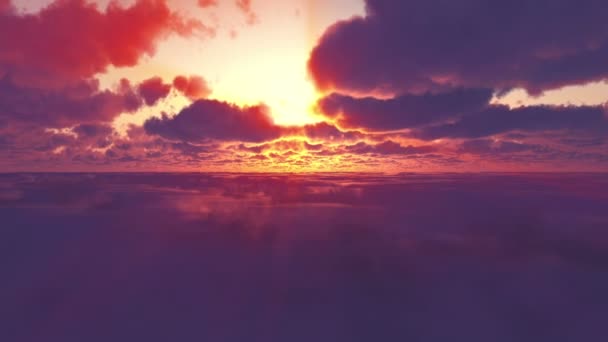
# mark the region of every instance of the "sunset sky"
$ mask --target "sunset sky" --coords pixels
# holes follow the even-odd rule
[[[535,342],[607,341],[608,281],[608,0],[0,0],[0,342],[109,342],[133,341],[288,342],[400,341]]]
[[[322,0],[0,0],[0,169],[6,171],[374,171],[396,172],[477,171],[608,171],[608,28],[602,0],[477,1]]]

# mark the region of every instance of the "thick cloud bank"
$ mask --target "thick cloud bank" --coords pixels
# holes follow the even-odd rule
[[[373,175],[267,175],[131,174],[29,174],[0,176],[0,276],[0,326],[4,340],[81,342],[128,341],[278,341],[394,341],[547,342],[602,341],[606,338],[608,245],[607,222],[608,180],[606,175],[456,175],[452,174],[383,176]]]
[[[320,88],[359,93],[375,92],[416,93],[454,87],[491,87],[497,89],[524,88],[533,94],[566,85],[605,79],[608,74],[608,23],[605,19],[606,3],[601,0],[540,0],[536,1],[474,0],[453,1],[447,0],[366,0],[366,16],[340,22],[328,30],[312,53],[309,65],[314,80]]]

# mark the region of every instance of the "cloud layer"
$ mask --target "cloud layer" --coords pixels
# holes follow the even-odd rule
[[[608,246],[607,222],[608,180],[606,175],[493,174],[489,175],[357,174],[284,175],[116,173],[104,175],[84,174],[40,174],[0,175],[0,200],[2,269],[0,323],[7,328],[2,335],[11,341],[37,341],[42,334],[51,342],[118,341],[126,336],[135,341],[191,340],[236,342],[249,341],[283,342],[288,341],[515,341],[558,342],[591,340],[605,335]]]

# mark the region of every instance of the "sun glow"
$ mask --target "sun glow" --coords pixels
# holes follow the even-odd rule
[[[314,112],[315,101],[321,97],[310,80],[306,66],[310,52],[325,29],[338,20],[363,14],[363,1],[341,0],[326,2],[318,0],[268,1],[254,2],[254,9],[259,15],[259,21],[253,25],[246,25],[241,12],[230,2],[220,2],[218,6],[205,10],[185,2],[178,8],[184,13],[195,13],[207,23],[217,28],[216,36],[194,43],[189,39],[174,36],[161,42],[153,56],[141,60],[137,66],[129,68],[109,68],[108,72],[99,76],[103,87],[109,88],[117,84],[121,78],[127,78],[135,84],[153,75],[160,76],[166,82],[171,82],[176,75],[198,75],[204,77],[212,91],[210,98],[242,106],[264,104],[270,108],[272,117],[276,124],[284,126],[298,126],[322,121]],[[174,97],[154,108],[143,110],[135,115],[125,114],[114,123],[122,133],[129,124],[140,125],[148,118],[164,112],[170,115],[176,113],[189,104],[184,98]],[[221,17],[221,22],[214,21]]]
[[[269,107],[272,118],[277,125],[286,126],[299,126],[316,123],[322,121],[321,117],[315,113],[315,104],[321,95],[317,93],[312,84],[305,80],[299,81],[294,78],[281,78],[277,75],[276,81],[268,80],[268,82],[261,84],[258,92],[266,94],[263,101],[248,97],[241,97],[237,95],[231,95],[229,101],[237,104],[241,106],[263,103]],[[222,96],[220,94],[211,97],[221,100],[227,100],[228,96]],[[247,94],[247,92],[236,91],[232,94]],[[234,87],[231,91],[235,91]]]
[[[269,103],[270,108],[271,106],[273,118],[276,124],[289,126],[315,123],[321,121],[319,117],[314,114],[314,107],[319,96],[315,91],[312,85],[307,83],[302,85],[296,85],[295,89],[287,89],[290,87],[285,87],[286,89],[279,91],[277,88],[276,99]]]
[[[308,57],[308,46],[287,42],[287,47],[264,50],[257,50],[249,52],[245,61],[226,62],[226,66],[221,76],[209,79],[213,91],[211,98],[237,104],[241,106],[256,105],[262,103],[270,107],[272,116],[276,124],[290,126],[320,122],[320,118],[314,115],[314,105],[321,96],[309,79],[306,68],[306,61]]]

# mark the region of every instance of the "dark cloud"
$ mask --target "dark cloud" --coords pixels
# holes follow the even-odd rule
[[[437,148],[433,146],[403,146],[400,144],[389,140],[378,144],[372,145],[364,142],[360,142],[354,145],[349,145],[344,147],[344,152],[356,154],[367,154],[390,155],[404,155],[427,154],[437,151]]]
[[[172,149],[176,150],[185,155],[193,156],[197,156],[202,153],[208,153],[218,148],[214,146],[204,146],[183,142],[179,142],[177,143],[171,143],[170,145]]]
[[[343,131],[331,124],[323,122],[301,126],[279,126],[275,124],[269,114],[270,109],[263,105],[248,107],[240,107],[223,101],[200,99],[173,117],[154,118],[147,121],[144,126],[149,134],[158,135],[168,139],[193,142],[212,140],[252,142],[264,142],[283,137],[303,136],[312,140],[331,141],[351,140],[360,139],[365,136],[361,132],[353,131]]]
[[[158,135],[168,139],[189,142],[200,142],[210,140],[242,141],[249,142],[260,142],[274,139],[280,137],[282,133],[281,127],[274,124],[268,113],[269,109],[262,105],[242,108],[232,104],[214,100],[198,100],[172,117],[153,118],[147,121],[144,126],[146,131],[150,134]]]
[[[58,148],[75,145],[77,140],[74,135],[63,132],[53,132],[39,127],[27,125],[10,125],[0,130],[0,135],[2,143],[0,146],[0,162],[9,162],[24,163],[24,160],[32,157],[36,157],[38,153],[48,154]]]
[[[358,131],[348,130],[343,131],[334,125],[326,122],[321,122],[314,124],[309,124],[297,129],[293,130],[295,134],[298,133],[303,135],[314,140],[327,140],[331,141],[338,140],[352,140],[364,138],[364,134]]]
[[[26,122],[47,127],[65,127],[85,123],[111,121],[120,114],[136,111],[145,104],[151,106],[169,95],[172,89],[172,84],[165,84],[160,77],[152,77],[135,86],[123,78],[115,90],[101,90],[97,80],[88,80],[75,83],[59,88],[44,88],[17,86],[10,77],[0,78],[0,120],[4,119],[6,123],[13,122]],[[199,78],[179,76],[175,79],[185,79],[187,88],[177,89],[193,96],[209,90],[201,90]],[[178,82],[178,86],[183,85]]]
[[[329,90],[333,89],[345,93],[419,93],[454,87],[506,89],[521,87],[533,93],[566,85],[579,84],[605,79],[608,75],[608,23],[605,19],[606,3],[602,0],[517,0],[513,1],[495,0],[488,1],[472,0],[455,1],[443,0],[366,0],[366,15],[337,23],[327,31],[311,54],[309,68],[316,84],[322,89]]]
[[[459,115],[477,111],[488,105],[492,97],[492,89],[459,89],[447,93],[415,95],[405,95],[391,99],[357,98],[334,93],[318,101],[318,106],[322,113],[333,118],[337,118],[340,126],[350,128],[364,128],[372,130],[391,130],[414,127],[434,122]]]
[[[147,105],[151,106],[155,104],[160,100],[168,96],[172,88],[171,84],[165,84],[161,77],[153,77],[142,82],[137,88],[138,92],[143,99]]]
[[[584,137],[586,136],[580,137],[564,137],[559,140],[560,143],[567,145],[573,146],[579,148],[587,148],[600,147],[606,145],[608,142],[608,135],[603,137]]]
[[[551,131],[575,131],[591,134],[608,134],[608,122],[602,107],[583,106],[579,107],[569,106],[537,106],[513,108],[495,105],[476,113],[465,116],[452,123],[430,126],[414,130],[412,135],[417,138],[428,140],[443,138],[479,138],[512,131],[536,132]]]
[[[26,122],[33,125],[37,124],[48,127],[64,127],[80,123],[110,121],[121,113],[136,110],[141,105],[141,101],[126,81],[115,91],[100,90],[98,81],[81,81],[80,83],[58,89],[52,89],[30,88],[17,86],[6,77],[0,80],[0,119],[4,119],[8,122]]]
[[[173,87],[179,91],[185,96],[193,100],[196,100],[208,97],[212,92],[205,79],[199,76],[177,76],[173,82]]]
[[[123,7],[113,0],[103,12],[95,4],[84,0],[56,0],[36,14],[22,15],[7,13],[0,16],[0,73],[10,74],[19,84],[55,86],[91,77],[98,73],[103,72],[110,66],[120,67],[133,66],[145,55],[153,55],[157,41],[173,33],[189,36],[205,28],[199,21],[187,20],[170,10],[165,0],[136,0],[130,7]]]
[[[547,149],[539,145],[510,141],[499,141],[488,139],[474,139],[465,141],[461,145],[459,151],[461,153],[477,154],[481,155],[490,154],[507,154],[525,152],[541,152]]]
[[[319,89],[335,92],[318,101],[318,110],[342,128],[356,128],[370,133],[368,140],[382,141],[399,137],[398,133],[385,131],[403,130],[402,136],[424,140],[447,139],[441,145],[457,154],[500,155],[500,161],[528,159],[528,164],[561,161],[583,164],[583,160],[603,161],[601,148],[608,133],[608,120],[604,108],[597,106],[555,106],[543,105],[513,108],[492,103],[492,95],[499,97],[515,88],[523,88],[533,95],[567,85],[579,85],[608,78],[608,23],[604,18],[605,2],[597,0],[540,0],[533,3],[524,0],[508,1],[496,0],[432,1],[366,0],[366,14],[339,22],[328,29],[312,52],[308,64],[311,75]],[[442,148],[442,155],[448,156],[448,152]]]
[[[80,137],[92,137],[107,136],[111,134],[113,130],[111,126],[107,124],[81,124],[73,128],[73,132],[77,134]]]

